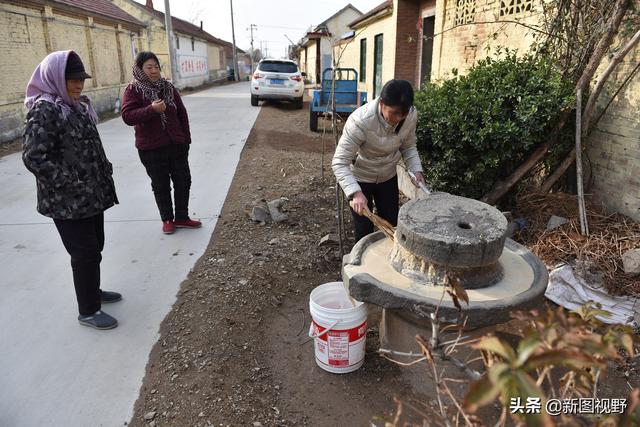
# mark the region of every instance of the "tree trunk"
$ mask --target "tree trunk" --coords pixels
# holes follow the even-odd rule
[[[579,210],[581,229],[581,234],[588,236],[589,232],[588,222],[584,197],[583,173],[582,168],[582,155],[576,157],[576,168],[577,186]],[[582,148],[581,144],[582,136],[582,90],[578,89],[576,96],[576,110],[575,151],[577,153],[582,153]]]
[[[608,50],[629,6],[629,0],[617,0],[614,9],[612,16],[608,23],[606,31],[597,44],[591,57],[583,73],[575,88],[585,90],[589,84],[607,50]]]
[[[583,136],[588,136],[592,131],[590,122],[595,108],[596,102],[606,82],[615,68],[622,60],[630,50],[640,43],[640,29],[619,53],[612,58],[611,62],[603,73],[596,86],[590,96],[586,106],[582,121]],[[555,183],[559,179],[563,176],[566,171],[573,163],[576,158],[576,149],[574,148],[567,156],[550,177],[545,181],[540,190],[543,193],[547,193]]]
[[[623,60],[627,53],[637,45],[640,41],[640,29],[635,34],[623,48],[623,49],[614,55],[610,63],[600,77],[589,98],[584,111],[582,123],[583,135],[587,136],[590,132],[590,122],[595,108],[596,102],[606,82],[617,65]]]
[[[550,191],[552,186],[556,183],[556,181],[562,177],[566,171],[571,165],[575,159],[576,151],[575,146],[565,159],[547,179],[543,184],[540,189],[540,193],[546,193]]]
[[[524,163],[519,166],[506,180],[497,182],[489,193],[485,194],[480,200],[486,203],[493,205],[502,197],[527,173],[545,156],[549,148],[553,146],[556,142],[560,133],[571,113],[571,109],[562,112],[558,122],[548,141],[539,146]]]

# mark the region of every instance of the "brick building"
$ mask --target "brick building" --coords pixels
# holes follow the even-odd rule
[[[23,102],[26,85],[35,67],[48,53],[58,50],[72,49],[79,53],[93,78],[87,81],[85,92],[94,102],[98,113],[113,110],[125,87],[131,79],[131,68],[136,54],[142,50],[150,50],[157,53],[162,63],[164,76],[171,77],[171,68],[168,64],[168,47],[164,25],[164,13],[154,10],[150,0],[144,5],[128,0],[0,0],[0,51],[5,59],[0,65],[0,84],[3,89],[0,93],[0,143],[19,137],[22,132],[24,117]],[[226,50],[228,42],[216,38],[197,26],[173,17],[174,32],[177,38],[178,87],[197,86],[213,81],[226,79],[228,68]]]
[[[534,25],[538,23],[539,3],[535,0],[459,0],[454,2],[443,0],[387,0],[350,24],[353,33],[336,44],[333,49],[341,58],[340,66],[357,68],[360,72],[359,90],[367,91],[370,99],[377,95],[382,84],[393,77],[411,81],[417,88],[430,79],[446,78],[454,68],[463,74],[478,60],[495,53],[497,46],[508,47],[523,52],[527,51],[533,42],[534,32],[519,24]],[[589,192],[611,209],[640,221],[640,79],[636,73],[611,103],[591,136],[585,143],[587,169],[591,171]],[[633,72],[640,60],[640,47],[636,47],[616,69],[605,90],[601,102],[606,104],[623,81]]]
[[[94,77],[86,82],[85,93],[92,98],[98,111],[112,110],[128,80],[134,55],[141,44],[141,32],[145,25],[107,0],[8,1],[4,0],[0,2],[0,51],[4,59],[0,64],[0,142],[21,136],[24,118],[23,103],[26,86],[35,67],[48,53],[59,50],[73,49],[83,58],[86,69]]]
[[[340,58],[340,66],[355,68],[359,73],[359,90],[367,92],[370,100],[378,96],[383,84],[393,78],[409,80],[416,88],[429,79],[431,74],[432,40],[423,43],[421,36],[423,27],[425,34],[433,34],[435,10],[435,0],[387,0],[350,23],[351,32],[334,46],[335,55]]]
[[[454,67],[464,73],[478,60],[494,53],[496,47],[501,46],[517,49],[521,52],[527,51],[533,40],[534,32],[515,22],[537,25],[540,6],[537,0],[512,0],[508,2],[493,0],[468,0],[453,2],[438,0],[435,12],[436,35],[433,41],[432,78],[446,77]],[[586,148],[584,162],[587,173],[587,183],[592,185],[586,190],[611,209],[625,214],[640,221],[640,78],[637,74],[626,84],[610,105],[588,140],[583,143]],[[636,46],[617,67],[607,83],[594,117],[598,116],[625,79],[630,75],[640,61],[640,47]],[[608,63],[605,55],[604,66]]]
[[[168,53],[168,46],[165,27],[165,17],[164,13],[154,9],[153,0],[147,0],[145,6],[132,0],[110,0],[114,4],[146,25],[143,31],[143,49],[152,51],[160,58],[163,74],[167,77],[171,77],[178,88],[195,87],[213,81],[225,79],[227,74],[226,42],[215,37],[203,30],[202,25],[198,26],[172,16],[172,23],[176,46],[176,57],[178,76],[172,76]]]
[[[245,80],[252,73],[251,66],[251,59],[248,53],[241,49],[236,46],[236,56],[238,63],[239,80]],[[233,73],[233,44],[225,41],[223,42],[224,48],[224,53],[226,58],[227,70],[229,74]]]

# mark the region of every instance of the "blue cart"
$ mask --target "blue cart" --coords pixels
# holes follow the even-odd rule
[[[348,115],[367,102],[367,96],[366,92],[358,92],[358,74],[355,69],[349,68],[335,68],[335,74],[336,78],[334,91],[335,97],[335,110],[337,114],[349,116]],[[322,114],[332,112],[330,102],[332,87],[332,69],[328,68],[323,71],[322,78],[321,89],[314,91],[312,100],[310,104],[310,130],[314,132],[318,130],[318,116]]]

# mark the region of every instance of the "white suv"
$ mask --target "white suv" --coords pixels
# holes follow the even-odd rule
[[[250,90],[251,92],[251,105],[258,106],[258,102],[262,99],[286,100],[294,102],[297,108],[302,108],[303,104],[304,82],[304,73],[300,72],[297,64],[291,60],[271,59],[263,59],[259,63],[252,77]]]

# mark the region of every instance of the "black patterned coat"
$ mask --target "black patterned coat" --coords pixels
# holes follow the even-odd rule
[[[44,101],[38,101],[27,115],[23,143],[23,159],[25,166],[36,176],[37,190],[37,210],[43,215],[56,219],[78,219],[87,218],[101,213],[118,202],[112,175],[112,166],[106,157],[96,126],[86,114],[75,109],[64,119],[60,106]]]

